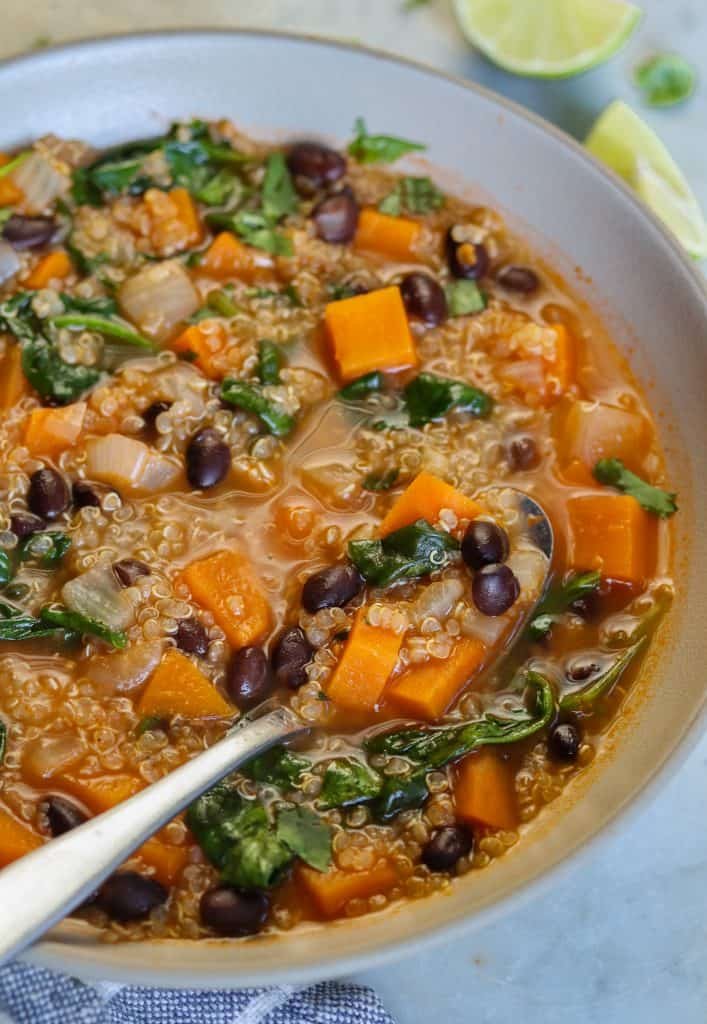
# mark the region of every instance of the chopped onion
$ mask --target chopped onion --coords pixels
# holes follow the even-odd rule
[[[137,487],[151,455],[150,448],[142,442],[117,434],[110,434],[89,439],[86,445],[87,460],[86,469],[88,477],[115,486],[120,490],[131,491]]]
[[[20,261],[16,251],[6,240],[0,238],[0,285],[5,283],[17,273],[20,267]]]
[[[524,601],[536,600],[538,596],[547,572],[547,558],[538,548],[532,547],[515,549],[508,558],[506,563],[515,575],[520,586],[521,596]]]
[[[135,608],[128,591],[120,586],[110,565],[102,564],[93,567],[77,577],[67,582],[62,589],[62,599],[71,610],[105,624],[110,630],[119,631],[126,629],[134,620]]]
[[[49,161],[38,153],[32,152],[26,159],[22,160],[10,176],[13,182],[23,192],[22,210],[30,214],[38,214],[46,211],[58,196],[65,191],[68,186],[68,179],[54,168]]]
[[[184,268],[178,262],[166,261],[152,264],[126,281],[119,291],[119,302],[124,314],[147,334],[158,339],[166,338],[180,322],[188,318],[199,308],[200,302],[198,294]]]
[[[25,749],[22,765],[24,771],[31,780],[37,783],[52,778],[56,773],[81,759],[87,751],[85,745],[79,737],[68,735],[48,737],[41,737],[31,742]]]
[[[575,459],[590,467],[603,457],[612,456],[634,465],[638,468],[647,449],[649,433],[648,426],[644,418],[634,412],[600,403],[574,401],[564,420],[562,435],[567,461]]]
[[[141,492],[154,493],[164,490],[174,485],[182,474],[182,467],[167,457],[153,452],[146,463],[144,471],[140,479],[138,488]]]
[[[163,645],[161,641],[157,640],[133,645],[124,650],[113,654],[92,658],[87,668],[87,674],[93,683],[97,684],[108,695],[116,692],[129,693],[143,684],[159,664],[162,656]]]
[[[443,619],[447,617],[455,604],[463,594],[464,590],[462,582],[454,577],[431,583],[425,587],[420,595],[414,603],[412,611],[412,620],[415,625],[421,623],[426,617],[431,616],[437,619]]]
[[[479,612],[475,613],[467,612],[462,623],[462,631],[465,635],[475,637],[489,648],[495,647],[505,632],[509,629],[510,619],[508,614],[501,616],[487,616]]]

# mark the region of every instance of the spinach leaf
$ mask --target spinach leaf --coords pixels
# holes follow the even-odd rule
[[[454,317],[474,314],[482,311],[486,308],[487,302],[486,295],[475,280],[457,280],[449,283],[445,289],[449,317]]]
[[[369,393],[382,390],[385,382],[383,374],[379,371],[373,371],[352,381],[341,389],[338,393],[339,397],[348,401],[356,401],[366,397]]]
[[[372,135],[368,133],[364,119],[360,117],[355,120],[354,129],[355,136],[348,147],[348,153],[361,163],[392,162],[405,154],[415,151],[425,151],[426,145],[387,135]]]
[[[276,746],[246,763],[240,770],[243,774],[257,782],[275,786],[285,792],[294,788],[300,781],[304,773],[311,769],[311,764],[308,760],[296,755],[283,746]]]
[[[391,192],[382,199],[378,205],[379,211],[390,216],[399,216],[405,212],[415,214],[425,214],[439,209],[444,205],[445,199],[443,194],[429,177],[406,176],[400,179]]]
[[[135,734],[138,738],[146,732],[159,731],[165,731],[167,724],[165,718],[157,715],[147,715],[140,720],[135,730]]]
[[[87,634],[96,636],[118,649],[124,649],[127,645],[127,637],[124,632],[112,630],[100,621],[70,610],[60,605],[52,605],[41,608],[39,615],[41,622],[49,626],[66,630],[79,634]]]
[[[560,698],[559,707],[563,712],[574,711],[586,712],[591,709],[592,705],[601,698],[607,695],[618,681],[628,665],[642,648],[646,641],[646,637],[642,637],[639,641],[619,654],[613,662],[602,672],[583,687],[563,694]]]
[[[36,293],[32,291],[18,293],[0,303],[0,330],[10,333],[19,341],[33,341],[40,329],[40,323],[32,308],[31,303]]]
[[[530,691],[531,710],[520,710],[504,719],[488,712],[477,719],[463,724],[426,729],[407,729],[397,732],[377,734],[365,742],[367,752],[405,757],[414,764],[429,769],[439,768],[462,757],[481,746],[514,743],[535,734],[551,722],[556,712],[555,698],[550,682],[538,673],[528,670],[526,677],[527,687]]]
[[[67,640],[75,639],[75,634],[66,631],[46,624],[17,606],[0,601],[0,641],[14,641],[52,637]]]
[[[358,290],[350,284],[344,283],[330,283],[327,287],[332,301],[338,301],[349,298],[354,297],[359,294]]]
[[[609,485],[635,498],[643,509],[659,517],[664,518],[670,517],[677,511],[676,494],[662,489],[650,484],[626,468],[622,461],[615,458],[606,458],[598,461],[594,467],[593,472],[594,477],[602,484]]]
[[[293,184],[283,152],[270,153],[266,161],[266,167],[262,190],[262,209],[266,219],[276,222],[289,214],[296,212],[298,208],[298,196]]]
[[[331,831],[324,821],[313,810],[300,806],[282,808],[277,814],[276,825],[276,834],[279,841],[293,854],[314,868],[322,872],[328,869],[332,861],[331,842]]]
[[[60,297],[63,304],[65,313],[76,313],[89,314],[104,317],[112,317],[118,314],[117,302],[112,297],[101,296],[86,298],[61,293]]]
[[[78,206],[87,205],[98,207],[102,206],[102,198],[100,190],[96,185],[92,179],[89,169],[85,167],[75,168],[72,174],[72,183],[70,191],[74,201]]]
[[[90,313],[71,312],[50,318],[48,322],[52,327],[94,331],[106,336],[115,338],[126,344],[152,351],[155,347],[152,342],[138,334],[132,327],[120,318],[97,315]]]
[[[209,159],[207,152],[201,141],[194,139],[187,141],[178,141],[174,139],[164,144],[163,152],[169,168],[173,184],[184,188],[193,194],[203,188],[211,176],[211,172],[207,166]]]
[[[91,185],[98,193],[116,196],[125,193],[137,195],[147,190],[153,183],[151,178],[141,174],[141,170],[144,158],[140,156],[116,161],[106,161],[90,168],[86,176],[86,188],[90,196]]]
[[[349,557],[370,585],[385,587],[399,581],[419,578],[444,567],[449,561],[452,554],[458,550],[458,542],[449,534],[436,530],[423,518],[414,523],[392,532],[383,539],[350,541],[348,547]]]
[[[380,794],[383,783],[382,778],[365,763],[353,758],[339,758],[329,762],[324,776],[320,796],[322,809],[350,806],[370,800]]]
[[[100,268],[110,262],[110,258],[105,252],[92,257],[88,256],[82,249],[75,244],[72,235],[64,243],[71,259],[79,272],[84,275],[98,274]],[[110,286],[114,287],[113,283],[103,280],[104,286]]]
[[[5,587],[10,581],[14,574],[12,562],[8,554],[4,551],[0,551],[0,587]]]
[[[232,823],[237,841],[228,848],[222,866],[223,881],[238,888],[270,888],[281,880],[293,859],[293,853],[270,825],[264,807],[252,801],[252,806],[246,806]]]
[[[560,614],[564,612],[576,601],[597,589],[601,580],[600,572],[592,571],[590,572],[573,574],[559,586],[551,588],[538,605],[534,616],[529,625],[529,635],[536,640],[542,639],[550,630]]]
[[[33,388],[45,398],[49,398],[60,405],[71,403],[96,384],[102,374],[95,368],[78,364],[69,364],[62,359],[55,347],[42,337],[38,337],[24,343],[22,349],[22,368],[25,376]]]
[[[228,403],[258,416],[269,432],[275,436],[282,437],[290,433],[295,427],[295,417],[284,411],[279,404],[266,398],[259,386],[230,378],[223,380],[221,392],[221,398]]]
[[[372,802],[371,809],[374,817],[381,821],[387,821],[404,811],[420,808],[425,804],[429,796],[429,792],[426,782],[427,770],[423,768],[403,776],[386,776],[379,796]]]
[[[207,858],[217,867],[222,867],[227,854],[238,836],[237,823],[245,805],[245,801],[232,786],[226,782],[222,782],[205,793],[190,805],[186,813],[186,821]]]
[[[280,371],[282,363],[282,353],[280,347],[274,342],[268,339],[262,339],[258,344],[258,376],[262,384],[280,384]]]
[[[245,188],[242,182],[237,176],[227,169],[222,169],[210,178],[194,192],[195,198],[209,207],[220,207],[227,204],[236,205],[245,197]]]
[[[484,391],[471,385],[428,373],[421,373],[406,386],[403,393],[404,403],[408,413],[410,426],[419,427],[430,421],[441,418],[454,407],[480,418],[484,418],[490,415],[493,407],[493,399]]]
[[[380,475],[372,473],[365,476],[362,482],[363,489],[375,493],[387,491],[393,487],[398,479],[400,470],[397,468],[393,468]]]
[[[277,230],[261,210],[243,210],[234,213],[214,212],[206,214],[206,220],[209,225],[230,231],[248,244],[277,256],[292,257],[294,252],[291,239]]]
[[[18,545],[18,554],[21,561],[36,559],[41,567],[49,569],[58,565],[72,544],[71,538],[59,531],[46,531],[29,536]]]
[[[695,68],[686,60],[677,54],[657,54],[642,62],[634,71],[634,81],[642,93],[646,103],[653,107],[665,107],[674,105],[684,101],[694,92],[697,78]]]

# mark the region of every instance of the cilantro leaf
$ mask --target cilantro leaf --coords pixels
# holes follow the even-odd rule
[[[384,197],[378,205],[379,211],[390,216],[399,216],[404,212],[415,214],[425,214],[440,209],[444,204],[444,195],[436,186],[429,177],[406,176],[400,179],[391,192]]]
[[[494,400],[484,391],[471,385],[429,373],[421,373],[408,384],[403,393],[404,403],[408,413],[410,426],[419,427],[429,422],[440,418],[453,408],[465,411],[476,417],[484,418],[491,414]]]
[[[561,586],[551,588],[538,605],[534,616],[529,625],[529,632],[531,637],[536,640],[543,638],[550,631],[558,616],[567,610],[576,601],[590,593],[594,592],[600,584],[601,576],[597,571],[572,574]]]
[[[612,486],[636,499],[643,509],[661,518],[666,518],[671,516],[677,511],[676,494],[662,489],[650,484],[626,468],[621,460],[614,458],[606,458],[598,461],[594,467],[593,472],[595,479],[603,484]]]
[[[423,144],[388,135],[372,135],[368,133],[364,119],[359,117],[355,120],[354,129],[355,136],[348,147],[348,153],[361,163],[393,162],[405,154],[415,151],[424,151],[427,147]]]
[[[276,152],[269,155],[266,162],[266,169],[262,189],[262,210],[267,219],[276,222],[289,214],[296,212],[298,205],[298,197],[288,168],[283,153]]]

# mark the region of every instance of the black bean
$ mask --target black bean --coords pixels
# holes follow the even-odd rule
[[[96,902],[111,918],[123,922],[145,918],[157,907],[166,901],[168,894],[166,889],[156,881],[132,871],[123,871],[115,874],[108,879],[99,890]]]
[[[71,801],[61,796],[51,795],[41,802],[40,808],[46,816],[52,836],[57,837],[81,825],[87,821],[88,817],[84,811]]]
[[[147,429],[155,429],[155,421],[160,414],[167,411],[171,408],[171,403],[166,401],[154,401],[141,415]]]
[[[540,281],[537,274],[531,269],[526,267],[513,265],[509,265],[502,268],[496,275],[496,281],[508,290],[524,294],[530,294],[536,291],[540,285]]]
[[[472,585],[472,595],[475,605],[482,614],[490,616],[498,616],[507,611],[516,601],[520,592],[520,587],[517,579],[511,569],[505,565],[487,565],[474,574]]]
[[[594,659],[590,656],[584,655],[579,655],[571,660],[566,669],[565,674],[567,678],[573,681],[582,681],[586,680],[600,671],[601,665]]]
[[[70,506],[71,497],[68,484],[62,474],[52,468],[44,468],[36,471],[31,475],[27,497],[27,502],[31,512],[48,520],[56,519]]]
[[[488,252],[482,243],[475,243],[461,239],[457,240],[456,230],[454,227],[449,229],[446,238],[446,246],[448,265],[453,276],[457,278],[477,280],[485,275],[489,266]]]
[[[482,520],[475,520],[468,526],[461,545],[461,552],[465,563],[471,570],[479,570],[485,566],[505,562],[509,553],[509,541],[506,532],[495,523]]]
[[[234,654],[226,672],[225,689],[231,701],[242,711],[248,711],[260,704],[272,693],[275,683],[268,660],[262,648],[255,646],[249,646],[241,649]]]
[[[113,571],[121,586],[126,588],[134,585],[138,579],[151,574],[151,568],[145,563],[136,559],[126,558],[113,563]]]
[[[548,748],[551,755],[558,760],[570,763],[576,760],[579,750],[581,739],[578,728],[570,723],[559,723],[551,729],[548,739]]]
[[[299,192],[309,194],[340,179],[346,173],[346,160],[340,153],[320,143],[312,141],[301,141],[293,144],[287,156],[287,163]]]
[[[52,218],[40,216],[32,217],[14,214],[6,221],[2,231],[2,236],[18,251],[40,248],[49,242],[56,230],[57,225]]]
[[[441,324],[447,317],[447,303],[445,293],[441,286],[431,275],[420,272],[412,272],[404,276],[399,286],[407,313],[411,316],[420,319],[425,323],[434,326]]]
[[[312,658],[313,648],[307,639],[303,630],[297,625],[286,629],[281,633],[276,642],[272,654],[272,663],[278,684],[293,689],[297,689],[307,681],[305,668]]]
[[[187,618],[179,621],[175,637],[176,646],[182,651],[200,656],[205,656],[208,650],[209,640],[206,630],[202,624],[195,618]]]
[[[44,521],[38,516],[28,512],[22,512],[11,515],[10,526],[11,531],[20,539],[24,539],[34,534],[43,530],[45,526]]]
[[[512,470],[517,471],[522,471],[531,469],[538,465],[540,458],[540,453],[537,445],[534,439],[528,435],[520,435],[510,441],[507,447],[507,459]]]
[[[432,871],[442,871],[449,870],[454,867],[460,858],[469,854],[473,847],[473,834],[467,829],[460,825],[442,827],[434,833],[431,839],[424,845],[421,855],[422,862]]]
[[[219,432],[212,428],[205,428],[193,436],[188,445],[186,452],[186,465],[187,477],[192,487],[203,489],[213,487],[224,479],[230,469],[231,461],[231,451]]]
[[[73,504],[78,508],[89,507],[93,507],[104,508],[105,499],[112,494],[118,495],[118,492],[113,488],[105,484],[83,480],[79,480],[74,483],[72,489]]]
[[[356,567],[349,563],[342,563],[320,570],[308,578],[303,587],[302,594],[302,604],[306,611],[312,614],[322,609],[334,607],[343,607],[363,590],[365,584],[365,580]]]
[[[314,208],[311,215],[315,225],[317,235],[325,242],[343,244],[351,241],[355,234],[358,221],[359,209],[358,204],[352,191],[347,188],[322,199]]]
[[[269,896],[261,890],[238,890],[224,886],[220,886],[206,891],[201,897],[200,906],[200,915],[203,923],[220,935],[236,937],[254,934],[260,931],[267,919],[270,907]]]

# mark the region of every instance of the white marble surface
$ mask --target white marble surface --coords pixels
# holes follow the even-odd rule
[[[657,797],[552,888],[476,936],[441,945],[398,964],[367,972],[356,979],[376,987],[399,1024],[505,1024],[513,1019],[528,1024],[654,1024],[670,1020],[685,1024],[706,1024],[707,1008],[707,736]],[[503,74],[470,52],[456,31],[445,0],[431,0],[428,6],[404,14],[401,0],[97,0],[2,0],[4,30],[0,36],[0,57],[24,50],[45,36],[53,42],[110,32],[174,26],[248,26],[273,27],[353,39],[407,55],[472,78],[525,104],[580,137],[594,117],[614,96],[637,102],[629,77],[633,62],[653,49],[674,49],[703,67],[707,48],[707,3],[703,0],[643,0],[644,23],[627,48],[606,66],[568,82],[529,82]],[[686,106],[673,111],[649,111],[645,115],[667,142],[707,208],[707,81],[697,94]]]

